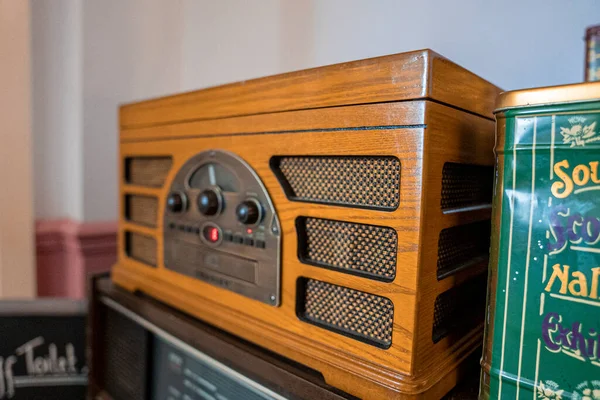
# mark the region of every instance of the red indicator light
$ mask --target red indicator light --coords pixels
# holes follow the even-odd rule
[[[209,235],[209,240],[212,242],[217,242],[219,239],[219,232],[217,228],[211,228]]]
[[[245,231],[249,234],[252,234],[253,230],[250,228],[249,228]]]
[[[220,237],[220,233],[219,229],[213,226],[208,226],[203,229],[203,233],[206,240],[212,243],[215,243],[219,241]]]

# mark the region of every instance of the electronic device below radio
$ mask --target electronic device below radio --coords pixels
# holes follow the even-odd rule
[[[98,400],[108,399],[147,400],[153,399],[204,400],[280,400],[306,398],[326,400],[339,400],[352,398],[346,394],[327,386],[319,375],[293,364],[198,321],[185,316],[173,309],[143,296],[137,296],[114,286],[107,277],[96,276],[91,279],[90,290],[90,316],[88,330],[88,352],[92,360],[88,390],[88,398]]]
[[[120,113],[121,217],[119,225],[119,257],[111,275],[114,282],[126,289],[143,293],[243,339],[318,371],[329,385],[359,398],[440,398],[458,383],[464,361],[482,341],[493,180],[494,102],[500,89],[431,51],[424,50],[280,75],[122,106]]]
[[[355,397],[328,386],[319,373],[243,341],[175,310],[150,298],[130,293],[113,285],[107,277],[98,275],[91,279],[89,303],[90,315],[88,322],[88,357],[93,361],[89,373],[88,398],[96,400],[160,400],[164,399],[185,400],[277,400],[308,399],[331,400],[357,400]],[[477,396],[480,352],[476,352],[467,362],[468,377],[443,400],[472,400]]]

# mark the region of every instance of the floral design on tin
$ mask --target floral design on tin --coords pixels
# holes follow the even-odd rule
[[[574,400],[600,400],[600,380],[595,380],[593,381],[585,381],[579,384],[576,389],[573,393],[572,398]]]
[[[596,133],[595,129],[596,125],[596,120],[589,125],[585,125],[586,118],[578,116],[567,119],[571,125],[569,128],[562,127],[560,132],[563,137],[563,144],[570,144],[570,147],[581,146],[585,146],[586,143],[593,142],[600,140],[600,136],[595,138]]]
[[[541,400],[562,400],[562,396],[564,391],[565,390],[559,389],[559,385],[555,382],[550,380],[546,380],[545,383],[541,381],[538,384],[536,388],[537,390],[537,398]]]

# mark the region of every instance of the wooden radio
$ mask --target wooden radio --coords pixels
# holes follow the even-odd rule
[[[215,326],[318,371],[331,386],[361,398],[440,398],[457,383],[462,363],[482,341],[493,177],[494,122],[492,113],[498,88],[433,52],[425,50],[324,67],[259,79],[123,106],[120,111],[120,190],[119,259],[111,274],[115,283],[131,291],[139,291]]]

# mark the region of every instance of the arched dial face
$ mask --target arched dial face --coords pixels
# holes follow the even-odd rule
[[[257,175],[247,163],[234,154],[220,150],[211,150],[197,154],[185,163],[177,173],[171,184],[165,204],[164,217],[164,263],[166,268],[232,291],[247,297],[277,306],[280,300],[280,256],[281,232],[278,218],[268,193]]]

